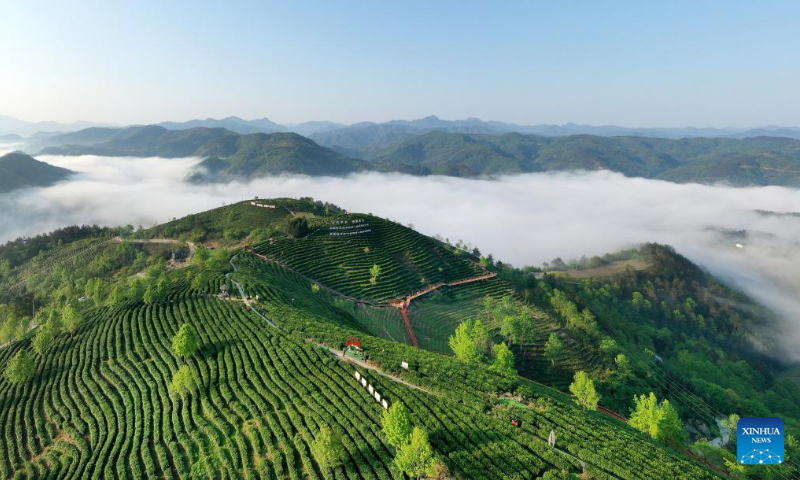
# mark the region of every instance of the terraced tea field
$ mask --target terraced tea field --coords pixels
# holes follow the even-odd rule
[[[0,473],[3,477],[120,478],[199,476],[205,478],[396,478],[391,469],[392,454],[379,433],[381,407],[352,379],[353,369],[330,357],[323,349],[269,327],[245,310],[242,303],[201,296],[184,286],[175,289],[166,304],[90,310],[90,323],[71,337],[63,334],[44,356],[36,356],[36,377],[22,387],[0,381],[0,414],[5,448],[0,449]],[[504,422],[490,416],[461,413],[437,397],[375,377],[387,399],[407,402],[416,420],[428,424],[435,447],[448,457],[452,468],[474,478],[532,478],[556,463],[569,467],[571,463],[547,451],[545,444],[525,435],[507,436]],[[181,362],[170,350],[171,338],[184,321],[196,326],[203,346],[187,363],[198,380],[197,390],[183,400],[170,395],[166,387]],[[309,444],[322,424],[341,430],[349,459],[333,473],[323,472],[309,452]],[[20,342],[0,352],[0,367],[24,344]],[[504,458],[508,451],[515,452],[513,461]],[[222,281],[216,278],[212,289]]]
[[[343,294],[364,300],[381,301],[402,297],[435,283],[455,281],[485,273],[476,264],[466,258],[466,253],[456,257],[440,243],[401,225],[368,215],[342,215],[319,221],[314,232],[308,237],[300,241],[286,239],[264,242],[254,246],[256,252],[278,261],[301,274]],[[373,265],[379,265],[382,271],[373,284],[370,271]],[[336,230],[345,227],[352,227],[344,230]]]

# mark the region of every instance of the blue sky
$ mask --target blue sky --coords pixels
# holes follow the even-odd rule
[[[265,117],[285,123],[324,119],[346,123],[420,117],[435,114],[447,119],[474,117],[527,124],[554,123],[618,124],[628,126],[711,126],[800,125],[800,27],[800,2],[503,2],[375,2],[337,1],[315,2],[88,2],[48,2],[0,0],[0,113],[30,120],[72,121],[79,119],[120,123],[138,123],[236,115],[246,118]]]

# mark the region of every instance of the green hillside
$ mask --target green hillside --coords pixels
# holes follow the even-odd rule
[[[193,155],[200,147],[210,142],[226,136],[236,136],[235,133],[223,129],[197,128],[186,130],[168,130],[162,127],[150,125],[146,126],[121,129],[104,141],[90,145],[67,145],[45,148],[39,153],[53,155],[92,155],[115,156],[158,156],[170,158],[188,157]]]
[[[26,154],[15,152],[0,157],[0,194],[9,192],[24,187],[38,187],[49,186],[68,177],[73,172],[69,170],[38,161]]]
[[[578,135],[550,137],[516,133],[503,134],[467,123],[449,130],[430,126],[423,122],[420,126],[401,123],[366,124],[321,132],[310,137],[319,143],[293,133],[268,133],[239,134],[220,128],[195,127],[170,130],[155,125],[114,129],[95,128],[62,135],[49,136],[27,146],[36,150],[43,145],[61,145],[44,148],[40,153],[62,155],[159,156],[171,158],[194,156],[204,159],[188,179],[193,182],[221,182],[280,174],[341,175],[363,171],[398,172],[414,175],[434,174],[465,177],[547,171],[608,170],[635,177],[656,178],[676,182],[724,182],[734,185],[800,185],[800,140],[780,137],[724,138],[688,138],[680,139]]]
[[[602,392],[601,404],[628,417],[633,395],[653,391],[675,403],[688,430],[708,421],[681,402],[692,397],[727,413],[756,414],[781,413],[794,430],[789,372],[779,384],[746,388],[773,389],[769,403],[725,403],[711,393],[715,384],[744,396],[748,392],[729,383],[745,366],[759,372],[766,361],[735,342],[693,346],[697,353],[726,347],[731,358],[713,370],[696,370],[698,363],[679,352],[681,329],[674,328],[675,347],[662,344],[666,335],[654,317],[632,317],[623,299],[640,282],[654,284],[646,299],[658,298],[662,284],[673,290],[665,304],[693,295],[692,311],[716,328],[695,338],[722,343],[724,319],[732,316],[735,293],[715,286],[706,298],[694,290],[710,283],[696,267],[658,249],[648,256],[650,269],[616,287],[549,276],[539,281],[528,272],[483,259],[373,215],[343,213],[338,207],[309,199],[250,200],[200,213],[147,230],[70,229],[34,239],[42,252],[28,251],[24,242],[0,246],[0,362],[1,476],[21,478],[369,478],[405,478],[395,463],[396,450],[382,430],[383,406],[354,378],[357,370],[389,405],[402,402],[409,410],[411,423],[426,430],[442,478],[574,478],[584,471],[590,478],[720,478],[730,451],[693,443],[699,436],[676,443],[651,439],[608,410],[585,410],[566,392],[575,371],[586,371]],[[491,341],[510,343],[519,375],[495,371],[491,356],[468,363],[452,355],[447,340],[468,318],[485,320]],[[337,462],[329,469],[314,444],[326,427],[343,445]],[[662,388],[666,379],[638,353],[646,345],[662,354],[669,377],[683,379],[682,390]],[[198,351],[177,354],[172,339],[186,323],[197,331]],[[632,362],[634,381],[623,380],[606,344],[611,337]],[[347,361],[337,353],[352,336],[360,338],[367,363]],[[530,329],[520,338],[505,338],[507,317],[530,315]],[[23,350],[31,360],[28,376],[8,376]],[[552,361],[544,347],[553,333],[565,347]],[[787,477],[799,472],[789,463],[769,470]],[[769,321],[754,314],[740,317],[736,326]],[[716,464],[716,471],[686,452],[689,447]],[[180,260],[184,241],[193,243],[191,258]],[[546,443],[551,431],[557,435],[556,449]],[[640,322],[647,327],[640,333],[629,322]]]
[[[680,140],[636,137],[605,137],[582,135],[563,137],[545,137],[512,133],[503,135],[471,135],[436,131],[396,143],[384,148],[365,151],[362,156],[370,162],[382,165],[413,165],[424,168],[427,173],[463,176],[477,176],[487,174],[511,174],[525,172],[569,170],[611,170],[630,176],[663,179],[678,182],[726,182],[736,185],[800,185],[800,141],[786,138],[764,137],[741,139],[715,139],[697,138]]]
[[[256,252],[282,263],[301,274],[345,295],[371,300],[389,300],[405,296],[435,283],[459,280],[483,273],[481,268],[465,254],[456,256],[444,245],[437,241],[421,235],[406,227],[375,216],[359,214],[348,214],[312,222],[312,232],[301,241],[282,239],[266,241],[255,246]],[[378,265],[381,271],[375,282],[371,282],[373,265]]]
[[[221,181],[238,178],[251,178],[283,173],[326,175],[343,175],[364,168],[363,162],[347,158],[329,149],[321,147],[309,139],[293,133],[282,133],[266,134],[261,133],[248,135],[226,137],[207,143],[193,154],[208,159],[198,166],[202,169],[191,178],[195,181]]]

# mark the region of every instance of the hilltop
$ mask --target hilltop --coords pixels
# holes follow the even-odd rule
[[[23,153],[15,152],[0,157],[0,194],[9,192],[24,187],[49,186],[68,177],[72,172],[66,169],[50,165],[44,162],[41,162]]]
[[[297,174],[329,175],[333,176],[346,174],[367,168],[363,161],[348,158],[329,149],[323,148],[305,137],[292,133],[282,133],[266,134],[260,133],[241,136],[228,136],[207,143],[197,150],[193,155],[207,158],[199,165],[199,169],[192,177],[192,181],[223,181],[236,178],[244,179],[284,173]]]
[[[598,478],[717,478],[718,473],[691,455],[700,456],[724,469],[730,452],[701,444],[680,447],[649,438],[626,423],[633,395],[651,391],[674,403],[693,438],[717,435],[716,412],[784,416],[791,431],[798,429],[793,380],[763,375],[783,368],[747,346],[748,337],[772,320],[762,307],[718,282],[667,247],[646,246],[639,253],[647,268],[589,282],[517,269],[372,215],[346,212],[337,206],[309,199],[254,199],[177,219],[149,230],[73,228],[0,248],[0,342],[13,341],[0,351],[0,370],[21,350],[32,352],[33,376],[21,385],[0,378],[0,413],[11,429],[26,430],[26,437],[10,437],[0,452],[1,476],[169,476],[326,478],[325,470],[311,446],[323,425],[341,435],[345,455],[335,474],[356,478],[400,478],[392,460],[394,449],[381,431],[382,402],[406,404],[413,424],[426,428],[441,467],[462,478],[560,478],[585,471]],[[447,339],[468,319],[484,320],[492,343],[508,342],[519,373],[540,383],[497,371],[488,359],[467,363],[453,356]],[[589,373],[603,394],[600,411],[583,410],[565,391],[577,370]],[[183,359],[171,352],[171,337],[187,322],[198,330],[200,349]],[[351,337],[359,338],[369,361],[341,358],[342,345]],[[60,327],[78,311],[83,320],[73,332],[58,333],[42,345],[40,331]],[[186,394],[171,390],[172,376],[185,364],[193,380]],[[506,331],[507,317],[530,318],[529,330],[512,337]],[[735,384],[738,374],[764,378],[757,386]],[[552,358],[546,346],[555,335],[564,348]],[[24,318],[34,298],[37,310],[35,319]],[[555,450],[546,443],[551,430],[557,434]],[[373,389],[364,388],[354,376],[357,371]],[[749,389],[756,388],[766,401],[758,402]],[[661,359],[641,354],[647,348]],[[720,388],[732,392],[718,398]]]

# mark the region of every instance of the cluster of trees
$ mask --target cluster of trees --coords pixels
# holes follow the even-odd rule
[[[449,344],[457,359],[469,363],[480,363],[489,358],[493,359],[489,368],[500,375],[512,377],[517,375],[514,362],[514,355],[505,343],[493,344],[488,330],[482,321],[469,319],[459,324],[454,333],[449,339]]]
[[[428,437],[427,431],[421,427],[412,425],[409,412],[403,403],[398,401],[392,404],[388,410],[384,412],[382,429],[389,443],[396,449],[395,466],[403,473],[413,478],[435,477],[439,468],[439,463],[436,459]]]
[[[65,331],[72,335],[83,323],[85,317],[74,301],[66,301],[63,306],[52,304],[39,311],[35,320],[37,322],[36,333],[31,343],[33,351],[39,355],[44,355],[59,334]],[[23,383],[31,379],[35,372],[34,360],[27,349],[21,349],[7,363],[4,373],[5,377],[12,383]],[[7,318],[1,330],[5,330],[5,326],[13,324],[13,319]],[[13,338],[7,341],[17,340]]]
[[[286,232],[289,237],[295,239],[302,238],[308,235],[311,230],[308,223],[307,219],[304,217],[292,217],[287,224],[286,228]]]
[[[548,298],[574,318],[582,310],[589,310],[596,318],[597,325],[617,339],[600,338],[598,350],[603,353],[607,371],[598,381],[598,388],[604,396],[604,404],[619,412],[635,407],[634,395],[652,391],[660,398],[668,397],[679,414],[687,420],[698,420],[714,428],[709,419],[700,417],[696,411],[686,406],[657,380],[665,374],[679,382],[681,386],[718,411],[737,412],[751,416],[780,416],[786,419],[800,419],[800,385],[779,374],[785,367],[752,348],[751,340],[778,323],[773,315],[742,294],[719,283],[669,246],[649,244],[640,247],[640,255],[649,265],[645,270],[629,270],[610,277],[580,281],[548,276],[534,287],[533,295],[539,298]],[[742,378],[753,379],[743,383]]]
[[[184,323],[173,338],[172,348],[174,353],[182,358],[183,363],[174,375],[169,387],[170,392],[178,396],[182,397],[194,390],[196,383],[194,376],[188,364],[186,364],[186,357],[194,355],[199,347],[199,337],[196,330],[192,324]]]
[[[629,421],[630,425],[646,433],[652,438],[657,440],[679,444],[684,444],[687,438],[683,424],[678,413],[666,398],[659,403],[654,391],[647,395],[639,395],[634,398],[635,405]]]
[[[111,231],[107,228],[95,225],[85,226],[70,226],[55,230],[49,233],[30,237],[21,237],[0,246],[0,280],[7,275],[11,269],[40,254],[69,243],[83,239],[103,236],[108,237]]]
[[[568,298],[562,291],[555,289],[550,299],[550,303],[552,307],[559,315],[565,319],[567,328],[576,331],[582,331],[593,337],[598,336],[599,332],[595,316],[587,307],[580,312],[577,305]]]
[[[583,371],[579,371],[574,375],[574,379],[569,388],[570,392],[575,396],[577,401],[584,409],[593,410],[597,410],[597,407],[602,396],[596,391],[593,380],[589,377],[587,373]]]
[[[608,253],[602,256],[593,256],[588,259],[585,255],[577,259],[572,259],[565,262],[562,258],[558,257],[549,262],[543,262],[543,267],[548,270],[556,271],[579,270],[597,268],[610,264],[610,263],[638,258],[640,255],[636,248],[623,250],[615,253]]]

